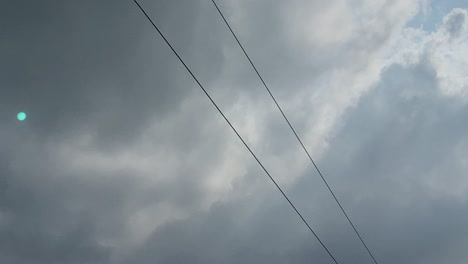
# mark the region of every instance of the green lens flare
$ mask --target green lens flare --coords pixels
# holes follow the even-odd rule
[[[17,119],[20,121],[24,121],[26,118],[26,114],[23,112],[21,112],[17,114]]]

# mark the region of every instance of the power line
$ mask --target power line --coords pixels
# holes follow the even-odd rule
[[[250,148],[228,119],[209,94],[204,87],[198,80],[176,51],[165,37],[163,33],[159,29],[142,7],[137,0],[134,0],[135,3],[153,26],[163,39],[186,69],[214,106],[238,137],[250,153],[258,163],[274,184],[291,206],[304,223],[326,251],[336,264],[339,264],[333,255],[321,240],[308,223],[281,188],[267,170]]]
[[[279,110],[292,131],[310,160],[333,197],[358,237],[373,260],[375,264],[379,264],[378,263],[371,252],[358,231],[355,227],[351,220],[339,201],[321,172],[309,153],[305,146],[288,119],[284,112],[275,98],[254,64],[247,53],[222,12],[214,0],[211,0],[235,39],[245,55],[254,70],[266,89]]]

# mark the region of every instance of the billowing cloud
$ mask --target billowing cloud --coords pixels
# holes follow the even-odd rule
[[[332,263],[219,115],[131,0],[108,2],[82,1],[78,3],[47,1],[36,3],[21,1],[6,3],[0,12],[2,26],[0,124],[0,262],[17,264],[42,263],[310,263]],[[467,216],[468,183],[463,177],[468,168],[464,119],[466,115],[467,11],[458,7],[447,13],[433,32],[406,26],[415,15],[433,10],[429,1],[306,1],[218,1],[260,71],[379,260],[388,263],[466,263],[467,236],[462,232]],[[255,152],[342,263],[366,263],[371,261],[357,240],[263,87],[234,41],[210,1],[140,1]],[[20,110],[29,114],[25,123],[14,120]]]

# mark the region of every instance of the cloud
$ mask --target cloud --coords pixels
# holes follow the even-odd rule
[[[373,245],[379,257],[401,263],[438,263],[443,260],[461,263],[466,256],[460,248],[453,249],[454,245],[467,243],[466,236],[459,234],[467,215],[461,212],[467,205],[468,182],[464,179],[466,168],[466,155],[461,152],[466,145],[465,126],[462,121],[468,110],[466,104],[457,98],[444,96],[440,91],[436,72],[429,61],[423,60],[413,66],[392,65],[383,72],[381,81],[373,90],[363,97],[355,108],[347,113],[347,123],[330,144],[330,150],[323,159],[323,169],[328,173],[332,186],[342,186],[337,190],[345,204],[345,208],[350,208],[352,218],[358,223],[361,230]],[[423,238],[428,242],[421,242]]]
[[[113,260],[116,252],[125,251],[164,221],[185,215],[195,208],[203,207],[210,203],[212,193],[204,194],[209,188],[210,175],[223,172],[224,168],[213,168],[218,153],[226,146],[223,129],[219,130],[218,117],[200,92],[193,93],[193,83],[164,44],[154,36],[154,31],[131,2],[125,1],[98,4],[87,1],[74,5],[44,2],[36,8],[18,0],[2,8],[2,24],[7,26],[2,52],[2,70],[6,77],[2,79],[1,118],[2,153],[1,190],[1,233],[0,259],[14,263],[100,263]],[[158,9],[164,18],[177,11],[177,6],[171,5]],[[16,124],[14,117],[19,110],[28,112],[28,121]],[[194,27],[176,31],[165,29],[185,37]],[[186,20],[189,24],[195,19],[192,12],[197,8],[186,8],[186,12],[193,15]],[[210,145],[198,139],[210,137]],[[207,48],[213,56],[217,48]],[[212,68],[218,68],[214,57]]]
[[[0,103],[0,261],[11,263],[139,263],[162,262],[285,263],[327,262],[331,260],[299,220],[180,64],[131,1],[57,3],[48,1],[37,4],[18,1],[7,4],[1,11],[0,20],[6,27],[1,52],[3,73]],[[463,118],[466,108],[462,95],[463,85],[452,84],[463,79],[462,71],[450,71],[466,62],[455,52],[465,52],[463,22],[467,10],[457,9],[447,15],[442,26],[434,33],[405,28],[405,24],[420,11],[420,3],[404,1],[330,1],[326,3],[296,0],[287,3],[280,1],[228,1],[219,3],[253,60],[307,145],[380,259],[402,263],[427,262],[461,262],[466,238],[456,229],[464,226],[467,186],[462,176],[468,163],[463,151],[465,145]],[[340,260],[363,263],[369,260],[264,89],[209,1],[141,1],[143,5],[263,162]],[[18,111],[26,111],[29,119],[19,124],[14,118]],[[450,94],[445,91],[455,87],[457,92]],[[443,215],[455,216],[445,221]]]
[[[466,10],[459,8],[457,8],[452,10],[449,14],[444,17],[444,24],[443,26],[451,38],[456,38],[460,36],[466,29],[467,21],[468,14]]]

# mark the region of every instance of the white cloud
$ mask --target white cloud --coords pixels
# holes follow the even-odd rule
[[[443,18],[444,22],[435,32],[426,32],[419,29],[407,28],[393,50],[395,53],[389,61],[389,65],[393,63],[399,63],[406,65],[418,63],[420,59],[427,59],[431,61],[437,73],[441,91],[446,95],[455,96],[459,96],[466,101],[468,89],[468,77],[466,73],[468,70],[468,36],[466,28],[467,20],[467,10],[455,8]]]

